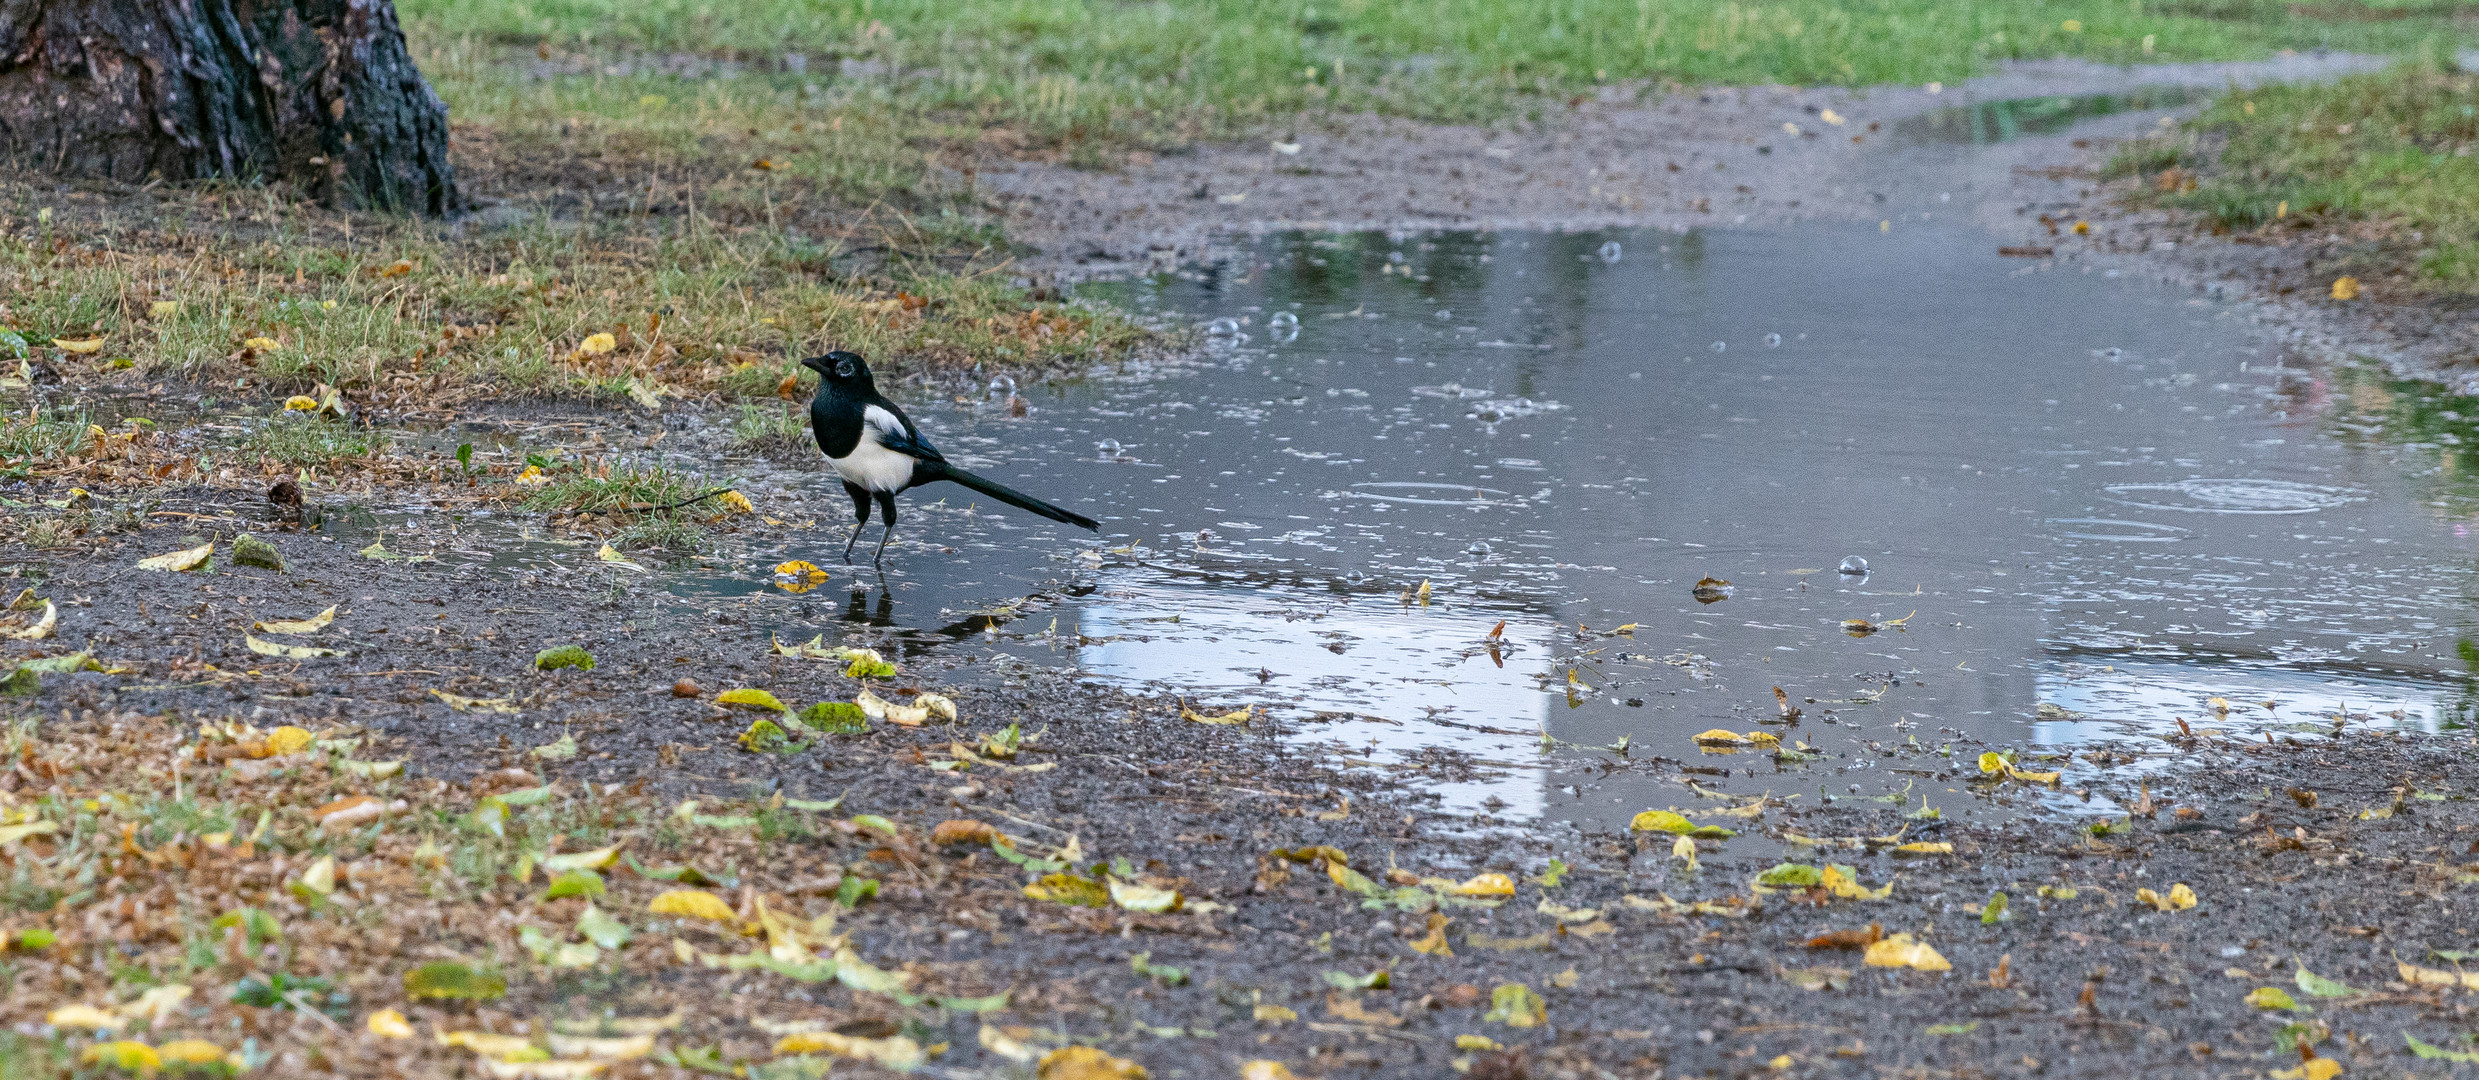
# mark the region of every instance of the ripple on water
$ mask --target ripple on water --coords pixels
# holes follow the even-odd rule
[[[1517,501],[1510,492],[1492,488],[1429,482],[1364,482],[1351,485],[1350,496],[1384,502],[1426,505],[1477,506],[1508,504]]]
[[[2111,501],[2140,508],[2193,513],[2287,515],[2313,513],[2365,500],[2369,494],[2358,489],[2313,485],[2266,479],[2191,479],[2171,483],[2113,485],[2103,490]]]
[[[2048,518],[2049,525],[2069,526],[2057,535],[2065,538],[2140,543],[2169,543],[2185,539],[2191,531],[2182,527],[2129,520],[2094,518]]]

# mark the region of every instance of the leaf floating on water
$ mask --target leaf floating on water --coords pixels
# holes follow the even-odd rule
[[[791,593],[797,594],[809,592],[829,580],[829,574],[812,563],[800,560],[782,562],[774,567],[774,586]],[[778,652],[783,648],[778,643]]]
[[[339,608],[332,606],[307,619],[263,621],[255,623],[255,629],[261,632],[296,636],[316,633],[332,623]]]
[[[266,641],[245,633],[244,644],[251,652],[267,656],[292,659],[306,659],[324,657],[340,657],[348,654],[332,649],[281,644]]]
[[[599,548],[598,557],[604,564],[641,573],[650,573],[646,567],[629,559],[610,544],[606,543]]]
[[[194,570],[206,563],[213,553],[214,543],[209,543],[201,546],[142,559],[135,565],[139,569],[146,570],[180,572]]]

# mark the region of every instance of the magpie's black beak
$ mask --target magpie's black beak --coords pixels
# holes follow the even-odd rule
[[[823,379],[829,374],[828,358],[823,356],[813,356],[800,361],[802,366],[816,373]]]

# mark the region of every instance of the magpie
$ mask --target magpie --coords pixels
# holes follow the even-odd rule
[[[896,520],[895,494],[930,482],[947,480],[1031,513],[1098,532],[1098,522],[955,467],[925,438],[904,411],[879,393],[864,357],[848,351],[836,351],[801,362],[821,377],[810,408],[812,434],[854,503],[857,521],[844,556],[849,565],[853,547],[870,517],[872,498],[883,512],[884,530],[873,565],[883,565],[883,554]]]

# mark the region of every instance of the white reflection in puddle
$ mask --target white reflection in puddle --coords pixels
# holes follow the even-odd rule
[[[2218,729],[2236,738],[2261,739],[2265,731],[2329,732],[2335,717],[2346,717],[2348,726],[2393,728],[2433,733],[2464,715],[2471,703],[2438,685],[2380,680],[2363,675],[2263,667],[2202,667],[2192,664],[2134,660],[2041,674],[2035,677],[2039,701],[2073,715],[2040,719],[2033,726],[2033,740],[2046,745],[2079,745],[2117,741],[2135,733],[2157,737],[2176,733],[2175,718],[2183,718],[2195,729]]]
[[[1344,597],[1286,588],[1243,591],[1191,588],[1155,580],[1124,578],[1111,582],[1076,612],[1080,666],[1088,673],[1119,682],[1175,687],[1221,710],[1247,703],[1268,704],[1296,730],[1295,739],[1341,745],[1385,767],[1424,750],[1443,748],[1469,755],[1484,765],[1485,776],[1471,782],[1426,782],[1419,773],[1405,774],[1415,787],[1436,793],[1443,811],[1531,819],[1544,810],[1543,780],[1534,763],[1549,701],[1539,690],[1548,663],[1545,631],[1508,625],[1502,667],[1475,640],[1495,615],[1402,607],[1391,598],[1365,595]]]

